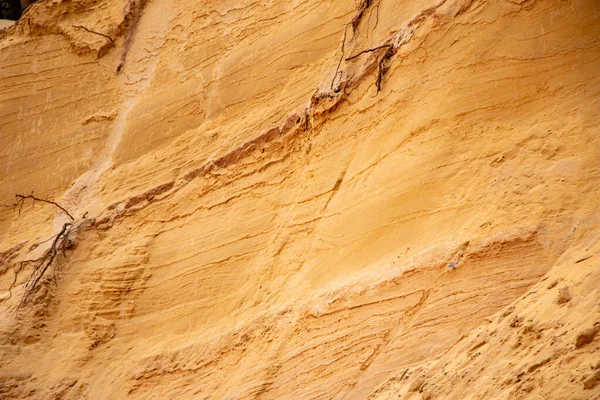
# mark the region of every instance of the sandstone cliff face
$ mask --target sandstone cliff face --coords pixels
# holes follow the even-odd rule
[[[101,2],[53,0],[34,3],[17,24],[0,32],[0,203],[10,206],[16,193],[56,201],[73,216],[73,220],[55,205],[30,200],[0,210],[0,398],[155,398],[236,398],[600,399],[600,4],[595,0],[449,0],[295,1],[189,0]],[[30,262],[56,250],[52,263]]]

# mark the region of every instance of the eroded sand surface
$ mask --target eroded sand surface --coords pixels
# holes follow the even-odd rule
[[[73,215],[74,221],[54,205],[26,200],[22,207],[0,207],[0,397],[48,399],[313,399],[599,399],[600,390],[600,3],[595,0],[443,0],[145,1],[102,2],[57,0],[34,3],[18,23],[0,32],[0,204],[11,205],[18,193],[56,201]],[[69,235],[35,288],[30,280],[37,259],[49,250],[66,222]]]

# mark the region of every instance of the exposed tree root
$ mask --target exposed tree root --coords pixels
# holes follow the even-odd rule
[[[358,27],[366,11],[371,5],[372,4],[371,0],[361,0],[357,7],[357,12],[350,23],[353,29],[353,35],[356,35],[357,30],[358,32]]]
[[[114,40],[109,36],[105,34],[89,29],[81,25],[71,25],[75,28],[81,29],[86,31],[103,37],[107,39],[112,45],[113,46],[115,45]]]
[[[346,41],[348,28],[349,28],[350,24],[347,24],[344,29],[344,33],[341,48],[341,52],[335,72],[330,87],[330,89],[335,91],[337,89],[334,89],[335,83],[338,77],[339,70],[341,66],[342,61],[344,60],[345,48]]]
[[[42,244],[52,240],[52,244],[39,258],[20,261],[14,269],[14,278],[8,289],[10,299],[12,296],[12,290],[17,283],[19,274],[26,265],[33,265],[33,270],[29,278],[25,284],[25,292],[17,308],[17,312],[22,306],[38,288],[42,279],[50,267],[57,264],[60,258],[66,256],[66,251],[73,247],[73,243],[70,239],[69,236],[75,226],[70,222],[63,224],[62,228],[58,234],[54,235],[42,242],[37,243],[30,247],[29,252]],[[27,199],[31,199],[34,203],[37,201],[53,205],[63,212],[74,222],[74,218],[66,209],[56,202],[34,196],[33,194],[27,195],[16,194],[17,201],[13,204],[5,207],[10,207],[18,211],[20,216],[24,204]],[[77,229],[81,224],[76,225]]]
[[[375,7],[376,13],[375,11],[376,19],[375,23],[371,31],[372,32],[377,28],[379,21],[379,11],[381,3],[382,0],[380,0]],[[371,25],[370,24],[370,20],[372,13],[371,14],[369,17],[369,20],[367,26]]]
[[[360,51],[360,52],[354,55],[350,56],[345,59],[347,61],[353,60],[353,59],[357,58],[363,54],[373,52],[375,52],[382,49],[388,49],[392,47],[393,46],[389,44],[386,44],[372,48]]]
[[[36,259],[22,261],[18,270],[15,270],[15,278],[9,290],[11,290],[16,282],[18,273],[22,269],[24,265],[33,264],[33,271],[25,286],[25,292],[17,308],[17,312],[36,290],[39,286],[41,280],[44,276],[47,270],[58,261],[61,256],[66,256],[66,250],[71,248],[73,244],[69,238],[73,225],[70,223],[65,223],[60,231],[54,239],[50,248],[43,253],[42,256]]]
[[[356,13],[352,20],[344,26],[344,31],[343,38],[340,51],[341,52],[340,57],[337,64],[335,73],[331,82],[330,89],[338,93],[341,89],[339,88],[334,88],[337,80],[340,73],[340,68],[345,55],[345,48],[346,46],[348,29],[352,27],[352,40],[356,37],[359,31],[358,30],[359,25],[367,10],[372,4],[371,0],[361,0],[359,4],[356,7]],[[378,15],[377,18],[378,21]]]
[[[18,277],[18,274],[21,270],[23,266],[23,264],[19,262],[19,266],[18,270],[16,267],[13,271],[14,273],[14,278],[8,289],[9,293],[9,295],[8,299],[12,298],[12,290],[17,281]]]
[[[386,49],[381,57],[378,61],[378,73],[376,82],[377,92],[381,91],[382,80],[385,72],[386,67],[385,63],[395,54],[394,47],[392,44],[385,44],[376,47],[364,50],[356,54],[345,59],[347,61],[355,59],[364,54]]]
[[[18,212],[20,216],[23,206],[26,199],[32,199],[34,204],[36,200],[37,201],[46,203],[51,204],[55,206],[61,210],[73,221],[74,217],[63,207],[59,204],[53,201],[40,198],[33,196],[33,194],[29,195],[24,195],[16,194],[17,202],[10,206],[14,209],[18,209]]]

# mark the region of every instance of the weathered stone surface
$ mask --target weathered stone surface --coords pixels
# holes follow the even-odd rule
[[[100,2],[55,0],[35,3],[14,26],[0,32],[0,205],[0,271],[0,398],[230,398],[419,398],[442,399],[595,398],[599,340],[574,348],[578,335],[599,319],[600,199],[600,10],[597,0],[501,1],[468,0],[370,1],[330,0],[264,1],[185,0]],[[35,290],[22,302],[35,261],[53,249],[54,238],[68,222],[69,232]],[[74,218],[52,204],[30,201],[12,208],[16,195],[31,193],[62,205]]]

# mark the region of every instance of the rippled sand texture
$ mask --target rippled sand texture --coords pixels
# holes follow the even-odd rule
[[[0,203],[0,252],[0,397],[48,399],[521,399],[600,399],[600,4],[595,0],[480,0],[404,1],[392,0],[194,1],[186,0],[102,2],[57,0],[36,2],[15,25],[0,31]],[[27,283],[36,260],[49,250],[65,223],[71,223],[67,241],[34,290]],[[29,200],[14,209],[15,194],[31,194],[58,202],[74,216],[74,221],[54,205]]]

